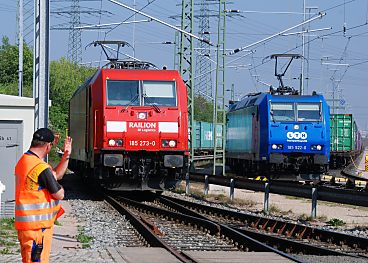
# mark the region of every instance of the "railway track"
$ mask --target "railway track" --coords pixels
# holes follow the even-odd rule
[[[165,196],[152,195],[148,199],[138,201],[130,198],[113,195],[106,198],[111,200],[114,207],[123,207],[125,212],[129,212],[136,222],[131,224],[141,233],[142,228],[146,229],[147,234],[141,234],[149,246],[160,246],[168,250],[179,259],[184,262],[196,262],[194,258],[189,258],[184,252],[189,250],[206,251],[242,251],[273,252],[296,262],[303,262],[292,256],[299,254],[309,255],[340,256],[368,260],[368,239],[336,232],[319,229],[300,224],[237,212]],[[148,233],[154,236],[147,238]],[[140,226],[136,227],[139,221]]]
[[[195,215],[187,209],[183,209],[183,211],[174,211],[175,209],[160,201],[161,199],[156,196],[149,198],[152,200],[141,202],[128,198],[115,195],[105,195],[104,198],[121,213],[125,215],[147,243],[148,246],[161,247],[166,249],[182,262],[196,262],[195,258],[190,258],[184,251],[218,251],[271,252],[276,253],[285,258],[297,262],[302,262],[294,257],[275,248],[257,240],[237,230],[230,226],[207,219],[202,216]]]
[[[164,204],[169,208],[199,217],[206,218],[218,223],[225,224],[238,231],[287,253],[298,253],[318,255],[347,255],[355,257],[368,259],[368,239],[336,232],[319,229],[300,224],[258,216],[222,209],[171,197],[164,196],[156,198],[157,202]]]

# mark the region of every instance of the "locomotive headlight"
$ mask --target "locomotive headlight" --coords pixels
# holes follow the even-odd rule
[[[108,144],[110,146],[115,146],[115,140],[111,139],[109,139]]]
[[[112,147],[115,146],[121,147],[123,144],[123,140],[121,139],[109,139],[108,141],[108,145]]]
[[[300,126],[296,124],[295,126],[294,124],[294,129],[297,130],[299,130]]]
[[[272,144],[271,148],[274,150],[282,150],[283,148],[283,144]]]
[[[311,150],[315,150],[320,151],[323,149],[323,145],[311,145]]]
[[[169,147],[176,147],[176,141],[174,140],[170,140],[169,143]]]
[[[123,144],[123,140],[119,139],[117,139],[115,145],[118,146],[122,146]]]
[[[169,147],[171,148],[176,147],[177,143],[177,141],[175,140],[162,140],[162,147]]]

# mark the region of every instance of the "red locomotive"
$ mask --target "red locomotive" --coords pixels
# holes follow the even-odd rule
[[[174,70],[159,70],[147,69],[150,63],[119,61],[111,61],[108,65],[98,71],[76,90],[70,101],[69,131],[73,141],[73,150],[68,167],[78,174],[92,176],[108,189],[133,190],[161,190],[174,188],[188,170],[188,123],[187,92],[186,87],[178,72]]]

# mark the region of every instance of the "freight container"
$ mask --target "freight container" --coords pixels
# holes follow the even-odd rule
[[[356,134],[357,128],[354,120],[352,114],[330,114],[330,129],[331,141],[330,139],[331,147],[331,152],[347,152],[355,150]]]
[[[356,159],[361,152],[362,148],[361,136],[356,123],[352,114],[330,114],[330,134],[331,138],[330,143],[331,143],[330,166],[331,169],[339,169],[345,167],[350,164],[352,160]]]
[[[195,150],[195,151],[199,152],[203,151],[210,152],[214,147],[214,136],[213,123],[206,122],[202,121],[194,121],[194,125],[193,130],[195,134],[195,137],[193,146]],[[221,137],[222,131],[222,125],[218,124],[216,129],[217,137]],[[217,138],[217,143],[218,147],[221,147],[222,143],[221,139]]]

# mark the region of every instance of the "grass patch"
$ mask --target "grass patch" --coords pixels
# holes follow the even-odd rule
[[[290,208],[288,211],[280,210],[282,209],[277,206],[278,205],[271,204],[269,207],[269,214],[278,216],[282,215],[287,216],[285,215],[293,214],[293,212]],[[264,209],[263,212],[264,213],[265,213]]]
[[[13,251],[6,247],[7,248],[0,249],[0,254],[13,254]]]
[[[313,217],[304,213],[300,215],[297,219],[300,221],[309,221],[307,222],[313,221],[326,222],[327,220],[327,216],[323,215],[315,217],[317,218],[311,218]]]
[[[328,221],[326,223],[332,226],[337,227],[344,226],[346,224],[343,220],[335,218],[333,218]]]
[[[271,204],[269,207],[269,212],[272,214],[276,214],[276,213],[278,214],[282,212],[282,211],[277,205]]]
[[[1,239],[0,242],[0,246],[7,246],[5,247],[11,246],[15,246],[16,244],[16,242],[11,240]]]
[[[2,218],[4,219],[0,219],[0,230],[10,230],[14,229],[15,218]]]
[[[245,207],[252,207],[256,205],[258,203],[252,200],[246,200],[242,199],[234,198],[234,200],[230,200],[230,202],[229,203],[236,206]]]
[[[322,216],[317,216],[317,220],[322,222],[326,222],[327,220],[327,216],[325,215],[320,215]]]
[[[184,194],[186,192],[185,189],[180,188],[176,188],[174,191],[175,193],[180,194]]]
[[[4,218],[0,219],[0,254],[15,254],[17,249],[19,249],[19,247],[17,243],[17,232],[14,225],[15,219],[13,218]]]
[[[307,214],[304,213],[302,214],[298,217],[298,220],[303,221],[313,221],[313,218],[312,217],[307,215]]]
[[[197,199],[204,200],[217,203],[224,205],[228,205],[239,207],[251,207],[256,206],[257,202],[250,200],[235,198],[231,201],[230,197],[222,193],[216,194],[211,194],[205,195],[204,192],[203,186],[202,184],[198,184],[192,183],[191,185],[190,192],[190,196]],[[186,193],[185,189],[185,185],[183,184],[176,188],[174,192],[180,194]]]
[[[79,232],[76,238],[78,242],[82,243],[82,248],[90,248],[90,243],[93,239],[93,237],[91,237],[85,234],[83,229],[79,228],[78,231]]]
[[[221,202],[225,202],[230,201],[230,198],[229,198],[223,194],[217,194],[219,195],[214,195],[214,199],[217,201]]]

